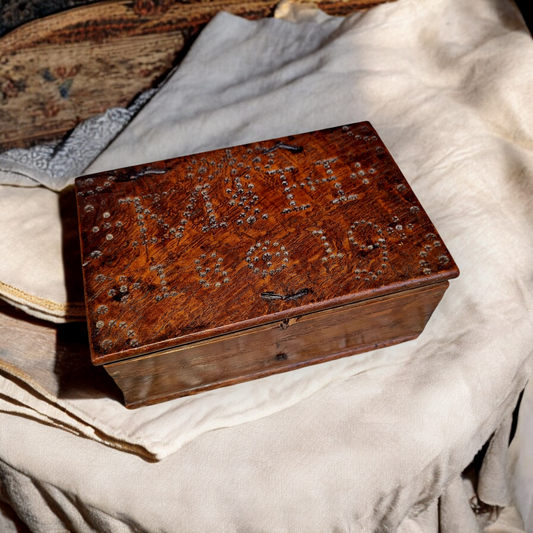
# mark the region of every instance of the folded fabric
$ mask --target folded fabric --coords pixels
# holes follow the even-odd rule
[[[85,315],[76,209],[72,190],[59,194],[42,187],[28,188],[8,186],[0,186],[0,271],[0,298],[34,316],[55,322],[61,322],[73,320],[84,320]]]
[[[174,452],[197,436],[209,430],[235,425],[266,416],[295,404],[331,383],[344,377],[382,366],[393,367],[411,359],[409,348],[390,358],[386,350],[363,354],[321,366],[320,371],[313,367],[286,374],[282,380],[275,376],[135,410],[126,410],[121,400],[121,393],[103,368],[96,368],[91,365],[85,325],[77,323],[57,325],[29,320],[21,313],[4,306],[0,311],[0,395],[4,411],[22,413],[107,444],[118,449],[131,451],[150,459],[160,459]]]
[[[346,531],[356,515],[362,531],[393,530],[408,516],[416,517],[457,477],[475,453],[510,413],[532,370],[533,242],[523,235],[533,224],[531,187],[533,104],[531,100],[533,45],[515,8],[505,0],[403,0],[343,19],[305,13],[304,22],[290,9],[292,21],[270,19],[253,22],[222,13],[206,28],[179,69],[87,171],[96,171],[361,120],[370,120],[384,140],[449,247],[462,272],[453,283],[420,338],[413,342],[134,411],[125,410],[110,390],[92,379],[63,391],[59,375],[64,366],[56,340],[49,340],[37,365],[28,364],[29,351],[15,341],[25,319],[4,312],[0,342],[3,376],[1,410],[41,419],[47,442],[53,442],[52,424],[117,447],[166,461],[150,474],[129,454],[101,451],[102,462],[118,462],[155,495],[157,485],[170,486],[173,480],[191,479],[187,464],[195,465],[205,478],[193,484],[194,498],[149,524],[152,530],[264,530],[321,531],[337,528],[324,502],[346,503],[336,514]],[[19,257],[2,256],[0,281],[36,297],[24,284],[35,282],[27,271],[17,280],[13,271],[32,264],[34,280],[56,279],[37,253],[50,243],[29,239],[36,227],[28,221],[7,238],[24,242]],[[149,509],[140,505],[133,478],[125,475],[109,483],[115,494],[130,495],[127,510],[114,511],[108,491],[92,496],[91,505],[116,517],[150,515]],[[299,486],[314,495],[321,474],[336,477],[323,500],[299,501]],[[254,490],[244,497],[251,512],[234,516],[223,498],[236,502],[244,486]],[[58,456],[55,467],[32,465],[54,487],[62,485],[54,476],[66,463]],[[8,449],[6,462],[23,469],[20,450]],[[291,516],[290,528],[277,511],[282,500],[284,510],[305,509]],[[262,461],[274,466],[277,474],[262,483]],[[29,324],[26,335],[40,337],[39,328],[77,327]],[[95,443],[82,442],[77,451],[96,458]],[[32,220],[32,214],[7,202],[21,220]],[[74,436],[64,434],[59,441],[74,447]],[[54,223],[59,236],[61,223],[56,211],[49,219]],[[27,193],[56,194],[40,188],[22,190]],[[307,442],[312,443],[300,463],[297,458]],[[0,197],[18,194],[4,185]],[[213,513],[201,519],[206,500]],[[376,483],[376,468],[388,475]],[[18,422],[11,422],[17,435],[23,430]],[[280,522],[269,528],[271,515]]]
[[[127,108],[112,108],[79,124],[65,140],[39,145],[26,149],[12,149],[0,154],[0,185],[9,185],[27,187],[34,187],[43,186],[55,191],[60,191],[72,183],[74,178],[82,173],[87,167],[128,123],[157,90],[151,89],[144,92],[136,98],[133,104]]]
[[[174,532],[237,531],[257,532],[392,531],[400,533],[479,533],[474,515],[469,510],[469,494],[461,487],[459,474],[480,445],[510,412],[517,397],[499,398],[498,406],[476,394],[465,384],[472,374],[453,373],[453,379],[463,383],[460,391],[453,391],[453,401],[445,402],[449,375],[432,372],[426,360],[421,374],[417,360],[394,368],[376,369],[347,380],[334,383],[288,409],[256,421],[205,433],[159,463],[145,461],[133,454],[106,447],[29,417],[7,415],[0,400],[0,482],[14,509],[36,531],[65,531],[84,533],[99,531],[127,532],[148,531]],[[482,403],[490,404],[480,415]]]
[[[0,298],[34,316],[55,322],[85,319],[83,298],[76,210],[72,191],[64,191],[73,181],[94,160],[153,94],[156,90],[149,90],[139,96],[128,109],[115,108],[81,123],[65,141],[35,146],[28,149],[14,149],[0,154],[0,185],[9,185],[13,187],[0,187],[0,254]],[[35,187],[30,192],[24,187]]]

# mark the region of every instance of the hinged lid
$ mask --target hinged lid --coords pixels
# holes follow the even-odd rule
[[[88,320],[94,364],[115,361],[214,336],[455,277],[459,274],[453,259],[389,153],[369,123],[361,123],[178,158],[77,178],[76,183]]]

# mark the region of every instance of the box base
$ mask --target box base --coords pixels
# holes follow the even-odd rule
[[[422,287],[306,315],[150,354],[131,359],[103,365],[123,392],[127,408],[135,408],[271,375],[412,340],[421,333],[448,286],[448,281]]]

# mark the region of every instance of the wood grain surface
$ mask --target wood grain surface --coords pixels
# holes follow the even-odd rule
[[[16,382],[19,386],[50,400],[77,397],[84,394],[93,397],[111,397],[120,401],[120,391],[102,368],[91,365],[86,325],[82,323],[56,324],[36,319],[0,301],[0,338],[2,342],[0,357],[0,374],[5,375]]]
[[[276,2],[272,0],[216,0],[181,2],[166,0],[112,0],[79,7],[28,23],[15,29],[0,39],[0,151],[15,147],[26,147],[39,142],[60,138],[83,120],[116,106],[127,106],[141,92],[156,85],[181,60],[180,52],[186,50],[200,29],[217,13],[222,10],[251,19],[272,15]],[[329,14],[340,15],[381,3],[385,0],[325,0],[317,4]]]
[[[375,297],[445,281],[458,275],[457,267],[437,232],[381,140],[368,122],[231,148],[78,178],[76,184],[87,311],[93,362],[97,364],[107,363]]]
[[[416,338],[420,334],[448,286],[448,281],[432,285],[292,318],[278,323],[261,326],[138,358],[103,365],[123,392],[127,408],[134,408],[267,376],[395,344]]]

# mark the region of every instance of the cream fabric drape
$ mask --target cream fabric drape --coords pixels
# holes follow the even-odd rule
[[[36,531],[397,531],[472,531],[478,524],[468,510],[469,492],[457,477],[494,432],[501,436],[491,451],[484,478],[502,480],[488,502],[506,506],[515,502],[501,469],[506,459],[505,432],[519,393],[531,374],[533,341],[532,132],[533,43],[514,5],[506,0],[401,0],[344,18],[332,18],[308,7],[300,10],[285,4],[279,12],[286,18],[252,22],[222,13],[208,25],[180,67],[108,148],[86,170],[91,172],[368,119],[383,138],[462,269],[419,339],[406,344],[135,411],[126,411],[102,373],[88,367],[80,324],[50,325],[4,309],[0,321],[0,473],[2,495]],[[76,265],[76,250],[62,232],[74,224],[67,189],[61,195],[46,188],[7,185],[0,186],[0,295],[27,313],[56,322],[82,318],[79,287],[67,280],[64,264]],[[517,524],[511,507],[501,519]],[[18,167],[35,181],[40,176]]]

